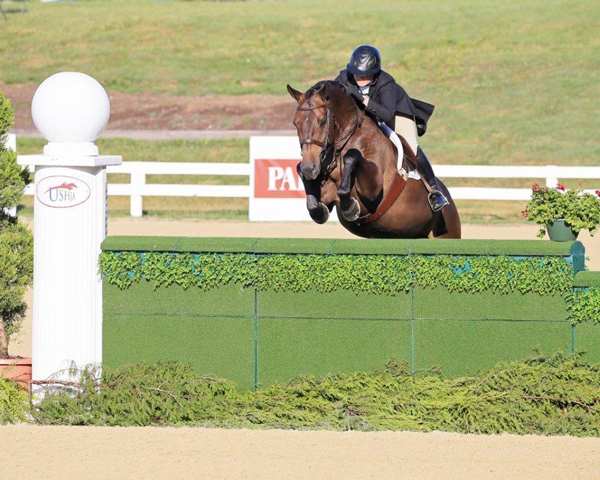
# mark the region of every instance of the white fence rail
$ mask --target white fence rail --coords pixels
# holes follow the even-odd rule
[[[502,178],[525,179],[543,179],[546,186],[555,187],[561,179],[600,179],[600,167],[565,167],[548,165],[544,166],[489,166],[467,165],[439,165],[434,167],[437,176],[441,178],[476,178],[495,179]],[[454,199],[461,200],[528,200],[531,195],[531,189],[474,187],[454,187],[449,190]],[[594,189],[587,192],[593,193]]]
[[[241,185],[204,185],[158,184],[146,183],[146,175],[175,175],[250,176],[250,164],[195,163],[124,162],[122,166],[108,167],[108,174],[129,174],[131,178],[130,183],[112,183],[108,185],[108,195],[131,197],[130,210],[131,216],[140,217],[143,212],[143,196],[250,198],[252,188],[248,183]],[[434,167],[438,176],[442,178],[477,178],[488,179],[505,178],[542,180],[548,186],[555,186],[562,179],[600,179],[600,167],[521,166],[438,165]],[[531,190],[518,188],[458,187],[454,187],[449,190],[455,200],[511,200],[524,201],[530,198]],[[34,195],[33,186],[29,185],[25,191],[25,195]],[[591,193],[595,190],[587,190]]]
[[[195,175],[250,176],[250,164],[197,163],[124,162],[120,167],[108,167],[108,173],[131,174],[131,184],[108,184],[108,195],[131,196],[130,209],[130,215],[136,217],[141,217],[143,213],[143,196],[204,197],[248,198],[250,194],[250,185],[196,185],[150,184],[146,183],[146,175]]]
[[[114,196],[130,196],[130,214],[134,217],[141,217],[143,213],[143,198],[149,196],[196,197],[250,198],[253,186],[249,182],[253,177],[250,163],[211,163],[145,162],[131,161],[115,167],[107,167],[108,174],[130,174],[130,183],[109,183],[108,194]],[[556,186],[560,180],[571,179],[600,179],[600,167],[530,166],[492,166],[470,165],[436,165],[435,172],[441,178],[475,178],[490,179],[505,178],[539,180],[549,187]],[[518,188],[464,187],[454,187],[449,189],[455,200],[489,200],[504,201],[509,200],[524,201],[530,198],[531,190]],[[237,176],[248,177],[248,181],[241,185],[196,185],[147,183],[147,175]],[[16,149],[16,138],[12,134],[9,138],[9,146]],[[25,195],[33,195],[35,191],[32,184],[25,189]]]

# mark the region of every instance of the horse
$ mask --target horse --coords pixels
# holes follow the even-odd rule
[[[298,104],[293,121],[300,141],[302,160],[296,168],[306,191],[308,212],[314,222],[324,224],[335,205],[340,223],[353,234],[367,238],[461,238],[461,226],[458,211],[445,185],[438,179],[439,187],[450,203],[439,212],[432,212],[428,200],[429,186],[412,172],[416,170],[416,157],[404,139],[400,138],[403,148],[402,168],[398,170],[398,153],[395,146],[373,119],[368,116],[347,93],[344,86],[334,81],[321,81],[303,93],[287,85],[287,90]]]

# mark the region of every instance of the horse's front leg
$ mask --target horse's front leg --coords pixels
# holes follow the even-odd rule
[[[300,163],[297,166],[297,172],[303,183],[307,198],[307,208],[313,221],[319,224],[324,224],[328,220],[331,209],[327,204],[331,202],[324,203],[322,198],[323,194],[321,187],[321,183],[319,179],[311,180],[307,180],[303,175],[300,169]]]
[[[360,206],[357,200],[351,194],[354,187],[356,170],[359,165],[364,159],[361,153],[355,149],[351,149],[344,155],[343,162],[343,169],[342,178],[337,192],[340,202],[340,210],[343,217],[348,221],[353,221],[359,218],[360,214]]]

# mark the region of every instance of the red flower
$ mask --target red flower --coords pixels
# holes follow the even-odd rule
[[[525,217],[527,216],[527,212],[526,210],[522,210],[521,214],[524,218]]]
[[[538,183],[534,183],[532,186],[532,191],[534,191],[534,192],[538,190],[539,189],[539,185]]]
[[[600,190],[596,190],[595,193],[596,195],[600,197]]]
[[[561,191],[565,191],[565,186],[559,183],[556,188]]]

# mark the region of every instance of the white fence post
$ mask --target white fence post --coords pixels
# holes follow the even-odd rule
[[[548,165],[547,167],[546,165],[546,187],[551,188],[556,187],[558,183],[558,176],[556,170],[556,166],[552,165]]]
[[[7,139],[6,146],[8,149],[16,152],[16,135],[12,134],[8,134]],[[17,216],[17,207],[13,207],[13,208],[7,210],[7,214],[12,217],[16,218]]]
[[[6,145],[8,149],[15,151],[17,150],[17,139],[15,134],[8,134],[7,139],[7,141]]]
[[[143,217],[143,199],[142,190],[146,183],[146,173],[135,173],[131,173],[131,179],[132,193],[130,201],[130,215],[133,217]]]

